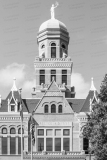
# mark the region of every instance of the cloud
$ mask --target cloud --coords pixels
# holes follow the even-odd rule
[[[6,87],[10,87],[11,86],[13,82],[13,78],[15,77],[16,78],[18,83],[19,83],[24,80],[25,76],[25,65],[23,64],[13,63],[4,68],[0,70],[0,77],[1,75],[0,82],[0,86]]]
[[[86,97],[88,94],[90,87],[91,84],[87,82],[85,82],[85,81],[81,74],[79,73],[72,73],[71,78],[71,86],[75,86],[76,96],[76,98],[86,98]]]
[[[34,85],[34,81],[31,79],[33,75],[33,73],[31,76],[31,74],[28,67],[24,64],[13,63],[9,65],[4,68],[3,67],[0,71],[1,78],[0,79],[0,93],[2,96],[2,98],[6,98],[10,91],[12,87],[13,83],[13,79],[15,76],[16,80],[16,85],[17,89],[22,88],[22,96],[27,97],[25,96],[29,97],[30,96],[31,98],[31,93],[33,85]],[[29,75],[30,72],[30,77]]]

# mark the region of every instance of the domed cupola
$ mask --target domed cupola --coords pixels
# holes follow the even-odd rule
[[[36,86],[35,90],[32,95],[36,95],[36,97],[41,97],[48,87],[53,80],[56,82],[59,88],[63,93],[65,97],[73,97],[76,95],[75,94],[71,89],[71,79],[72,67],[73,63],[71,59],[68,55],[68,54],[69,34],[67,30],[67,28],[65,24],[56,19],[55,18],[55,9],[58,5],[58,3],[54,4],[56,5],[52,5],[51,10],[51,19],[48,20],[42,23],[39,29],[37,39],[39,51],[39,56],[35,58],[34,65],[35,69],[36,81]]]
[[[55,14],[54,10],[58,5],[57,3],[56,5],[52,5],[51,10],[51,19],[48,20],[42,23],[39,29],[38,36],[37,35],[37,40],[39,47],[39,57],[52,58],[52,57],[49,53],[50,47],[52,46],[56,46],[57,49],[56,54],[56,58],[61,58],[63,57],[63,53],[61,53],[61,51],[62,49],[67,56],[68,45],[69,43],[69,33],[68,33],[66,25],[60,21],[56,19],[55,18]]]

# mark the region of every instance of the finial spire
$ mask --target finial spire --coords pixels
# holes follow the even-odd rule
[[[91,81],[91,86],[90,90],[95,91],[96,89],[94,85],[93,78],[92,76]]]
[[[11,90],[12,91],[17,91],[16,84],[15,85],[16,78],[14,76],[13,81],[13,86]]]
[[[53,3],[50,10],[51,12],[51,19],[55,19],[55,8],[59,5],[57,1],[54,6],[54,4]]]

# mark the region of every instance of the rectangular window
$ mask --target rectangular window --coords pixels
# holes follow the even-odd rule
[[[46,151],[52,151],[52,138],[46,138]]]
[[[40,86],[42,83],[45,84],[45,70],[40,70]]]
[[[69,151],[69,140],[70,142],[69,138],[64,138],[63,141],[63,150],[68,151]]]
[[[56,70],[51,70],[51,82],[53,80],[53,76],[55,81],[56,81]]]
[[[55,151],[61,151],[61,138],[55,138]]]
[[[52,133],[53,130],[51,129],[47,129],[46,132],[47,137],[48,136],[52,136],[53,131]]]
[[[15,111],[15,105],[11,105],[11,111]]]
[[[10,137],[10,154],[16,154],[16,138],[14,137]]]
[[[38,138],[38,151],[43,151],[44,149],[44,138]]]
[[[69,136],[70,135],[69,130],[70,129],[64,129],[63,132],[64,137],[65,136]]]
[[[18,137],[18,154],[21,154],[21,137]],[[23,150],[24,150],[24,137],[23,137]],[[30,142],[29,144],[31,148],[31,141]],[[31,151],[31,150],[28,150],[28,151]],[[32,140],[30,139],[30,140]]]
[[[2,154],[7,154],[7,137],[2,137]]]
[[[38,135],[40,136],[44,135],[44,129],[38,129]]]
[[[61,136],[61,130],[60,129],[56,129],[55,132],[55,136]]]
[[[62,85],[64,82],[67,86],[67,70],[62,70]]]

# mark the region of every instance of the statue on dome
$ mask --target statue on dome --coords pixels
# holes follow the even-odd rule
[[[51,14],[51,19],[54,19],[55,17],[55,13],[54,9],[59,5],[57,1],[54,6],[54,4],[52,4],[51,10],[50,8]]]

